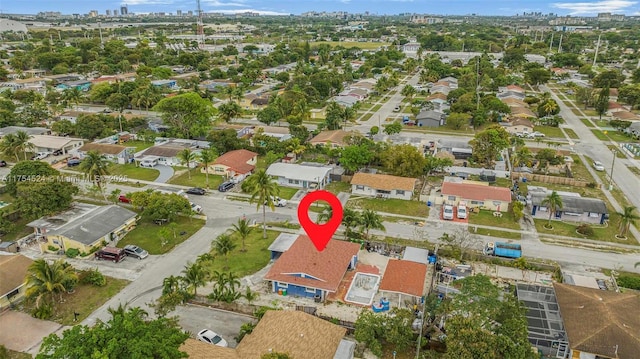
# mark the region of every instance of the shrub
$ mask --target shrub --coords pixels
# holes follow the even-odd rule
[[[78,276],[74,274],[74,275],[69,276],[69,278],[63,282],[62,283],[62,284],[67,292],[72,292],[78,284],[79,280]]]
[[[31,315],[35,318],[42,319],[48,319],[52,317],[53,313],[53,306],[49,303],[42,303],[41,305],[36,307],[31,311]]]
[[[54,252],[59,250],[59,248],[55,246],[51,245],[50,245],[47,247],[49,251],[54,251]]]
[[[81,252],[77,249],[75,248],[71,248],[66,251],[66,256],[70,258],[74,258],[78,256],[80,253]]]
[[[595,188],[597,187],[597,183],[593,182],[588,182],[590,183],[587,183],[586,187],[591,188]]]
[[[577,232],[585,236],[590,236],[594,235],[594,231],[592,227],[587,224],[580,224],[576,229]]]
[[[80,277],[80,282],[84,284],[88,284],[100,287],[106,285],[106,279],[103,274],[96,269],[88,269],[90,270],[85,270],[81,272]]]
[[[620,274],[617,279],[617,282],[618,286],[622,287],[636,290],[640,290],[640,277],[638,276],[631,275],[627,274]]]

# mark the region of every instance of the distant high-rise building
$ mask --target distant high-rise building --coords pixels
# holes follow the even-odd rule
[[[188,13],[187,13],[189,17],[192,17],[193,15],[193,11],[189,10]]]
[[[113,16],[117,16],[119,15],[119,11],[118,9],[114,9],[113,12]]]
[[[120,12],[122,16],[123,14],[123,16],[128,14],[128,8],[126,4],[124,4],[124,5],[120,7]]]
[[[107,9],[106,12],[106,16],[111,16],[111,10]]]
[[[90,12],[89,10],[88,16],[91,17],[97,17],[98,15],[98,11],[96,10],[91,10]]]
[[[182,10],[177,10],[176,12],[177,16],[182,16]]]

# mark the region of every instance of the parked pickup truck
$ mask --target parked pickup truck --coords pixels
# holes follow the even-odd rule
[[[517,244],[501,242],[488,242],[483,251],[485,255],[489,255],[501,257],[510,258],[516,259],[522,257],[522,252],[521,245]]]

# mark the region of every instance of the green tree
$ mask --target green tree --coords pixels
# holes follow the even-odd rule
[[[547,83],[551,79],[551,75],[550,71],[544,68],[534,68],[525,72],[525,82],[536,86],[542,84]]]
[[[424,172],[428,177],[433,172],[442,172],[445,168],[453,165],[453,161],[451,158],[443,157],[438,157],[431,155],[427,155],[425,158]]]
[[[15,206],[20,209],[22,218],[33,219],[54,214],[63,210],[69,209],[73,201],[73,196],[77,194],[80,190],[73,183],[65,181],[55,181],[49,180],[35,181],[26,180],[17,183],[16,190],[16,197]]]
[[[17,195],[17,184],[28,182],[33,178],[49,178],[53,176],[59,175],[59,172],[50,166],[49,164],[42,161],[22,161],[15,164],[11,169],[6,181],[6,190],[11,196],[16,197]],[[5,140],[6,136],[1,140]]]
[[[246,180],[248,188],[250,189],[251,196],[250,203],[256,203],[258,209],[262,205],[263,213],[263,238],[267,239],[266,230],[266,207],[268,206],[272,211],[275,209],[274,200],[279,194],[279,188],[275,180],[265,172],[267,171],[263,169],[258,171]]]
[[[200,263],[197,262],[193,263],[187,263],[184,268],[182,272],[183,276],[183,280],[187,288],[193,296],[197,296],[197,288],[203,286],[207,283],[206,279],[208,275],[207,271]]]
[[[28,267],[26,278],[26,288],[25,296],[30,299],[34,299],[37,307],[44,305],[53,305],[53,300],[55,295],[59,295],[59,299],[62,299],[62,294],[72,288],[67,287],[64,285],[78,279],[74,271],[73,267],[69,266],[64,260],[60,259],[50,264],[45,259],[37,259]]]
[[[417,93],[416,88],[410,85],[405,85],[401,92],[402,95],[411,99]]]
[[[242,246],[240,252],[245,252],[246,251],[245,242],[248,236],[249,236],[253,229],[249,224],[248,220],[244,218],[240,218],[237,223],[232,226],[234,230],[235,233],[237,233],[241,240]]]
[[[447,118],[447,127],[451,128],[455,130],[459,130],[468,125],[471,117],[472,116],[466,113],[459,113],[455,112],[450,114]]]
[[[191,180],[191,163],[195,162],[198,157],[198,154],[193,152],[191,149],[187,148],[186,148],[178,153],[178,158],[182,164],[186,164],[187,168],[187,171],[189,180]]]
[[[213,248],[217,255],[223,256],[225,260],[225,269],[229,268],[228,267],[228,254],[236,248],[236,244],[234,243],[233,239],[230,235],[226,234],[220,234],[212,244]]]
[[[607,87],[603,87],[599,92],[594,105],[596,111],[599,116],[601,120],[603,115],[608,111],[609,107],[609,99],[610,89]]]
[[[417,177],[421,175],[425,166],[426,160],[422,152],[412,145],[408,144],[404,144],[400,145],[390,146],[381,153],[381,162],[387,171],[394,175],[408,177]]]
[[[559,105],[557,104],[555,100],[551,99],[547,99],[547,100],[539,104],[538,105],[538,116],[541,117],[549,116],[554,115],[559,113],[560,109]]]
[[[218,156],[216,151],[215,148],[211,147],[212,148],[202,149],[199,155],[199,158],[205,170],[206,186],[208,189],[209,187],[209,166]]]
[[[524,204],[520,201],[516,201],[512,203],[512,211],[514,218],[515,221],[518,222],[523,218],[524,214]]]
[[[198,94],[191,92],[160,100],[153,108],[153,110],[161,112],[163,120],[170,127],[173,132],[185,138],[191,138],[204,135],[207,133],[211,125],[211,118],[217,112],[210,101],[202,98]]]
[[[618,70],[604,70],[592,79],[592,84],[594,88],[619,88],[625,79],[625,76]]]
[[[122,307],[111,311],[112,318],[105,322],[99,321],[95,326],[77,325],[64,331],[61,337],[55,332],[44,339],[38,359],[91,358],[160,358],[171,359],[185,358],[189,356],[178,349],[190,335],[181,329],[176,319],[163,317],[153,320],[148,320],[146,313],[138,308],[132,308],[126,311]]]
[[[270,125],[279,121],[280,119],[280,113],[274,106],[270,105],[269,105],[263,109],[259,112],[258,111],[257,118],[258,120],[266,125]]]
[[[100,154],[97,150],[87,152],[85,158],[80,162],[79,168],[84,174],[88,176],[95,185],[99,188],[102,193],[103,190],[103,184],[104,180],[103,177],[109,174],[109,162],[105,155]]]
[[[549,212],[549,217],[548,221],[547,228],[552,228],[551,223],[552,218],[558,210],[562,208],[563,204],[561,196],[555,191],[551,191],[553,192],[546,197],[541,204],[546,207]]]
[[[320,224],[326,223],[330,220],[333,215],[333,209],[331,206],[327,205],[323,205],[321,210],[317,217],[317,222]]]
[[[238,103],[234,102],[227,102],[220,105],[218,109],[218,116],[227,123],[231,122],[234,119],[238,117],[242,114],[242,109]]]
[[[179,213],[186,214],[191,214],[192,210],[188,199],[175,193],[169,194],[157,192],[135,192],[130,195],[131,202],[137,207],[143,209],[142,215],[151,219],[152,220],[166,220],[171,223]]]
[[[19,156],[19,146],[15,134],[9,133],[3,137],[0,141],[0,151],[6,156],[15,157],[17,163],[20,161]]]
[[[119,114],[118,121],[119,119],[119,129],[121,133],[123,131],[122,122],[122,114],[127,107],[131,102],[129,96],[121,93],[112,93],[106,100],[105,104],[110,108],[118,112]]]
[[[63,90],[62,94],[63,102],[67,104],[74,104],[76,109],[83,96],[81,90],[80,90],[76,87],[71,87],[73,88],[68,88]]]
[[[102,135],[105,131],[105,124],[99,116],[95,115],[86,115],[82,114],[84,115],[80,115],[76,121],[75,130],[75,134],[80,137],[87,139],[92,140]]]
[[[374,155],[370,148],[363,144],[358,145],[353,145],[344,147],[341,154],[340,159],[341,164],[347,171],[354,172],[365,166],[370,163]]]
[[[631,225],[635,223],[636,220],[640,219],[640,217],[636,213],[636,207],[632,206],[625,206],[622,213],[619,213],[620,217],[619,231],[618,236],[621,237],[625,237]]]
[[[476,134],[474,138],[470,141],[473,151],[473,156],[476,161],[485,164],[489,169],[492,163],[500,152],[508,147],[510,142],[509,140],[510,135],[502,126],[495,124]]]
[[[362,225],[362,217],[360,213],[350,208],[344,208],[343,212],[343,216],[341,224],[345,226],[345,240],[348,240],[349,235],[353,234],[352,229]],[[330,209],[330,206],[325,206]]]
[[[402,130],[402,124],[397,121],[395,121],[389,124],[383,125],[383,132],[388,135],[399,134]]]
[[[630,106],[632,110],[640,103],[640,84],[635,84],[633,85],[625,85],[620,88],[618,98],[622,101]]]
[[[22,152],[24,160],[28,159],[26,155],[28,151],[33,151],[34,145],[30,142],[31,136],[24,131],[20,130],[14,134],[14,144],[18,152]]]
[[[365,233],[365,237],[369,239],[369,233],[371,229],[381,230],[384,231],[386,230],[382,222],[382,217],[376,212],[369,209],[365,209],[362,213],[360,217],[360,224]]]
[[[51,127],[52,131],[61,136],[75,133],[75,126],[70,120],[62,119],[63,120],[58,120],[53,123]]]

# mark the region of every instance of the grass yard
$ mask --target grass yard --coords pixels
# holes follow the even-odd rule
[[[607,242],[630,244],[637,244],[636,240],[631,233],[627,233],[627,240],[618,239],[614,236],[618,233],[618,225],[621,217],[616,213],[611,213],[610,216],[609,225],[602,226],[598,225],[591,225],[594,231],[593,236],[585,236],[576,232],[577,224],[557,221],[552,220],[553,229],[548,229],[544,227],[548,222],[548,220],[538,219],[534,219],[536,228],[539,234],[550,234],[578,238],[585,238]]]
[[[154,143],[152,142],[147,142],[139,140],[130,140],[123,144],[123,146],[131,147],[135,147],[135,152],[138,152],[146,149],[154,145]]]
[[[207,188],[206,181],[206,174],[200,172],[200,168],[196,168],[191,170],[191,179],[189,179],[189,175],[186,171],[178,175],[174,175],[169,181],[170,184],[173,184],[185,186]],[[214,175],[210,173],[209,176],[209,188],[217,189],[220,184],[224,181],[223,177],[219,175]]]
[[[494,237],[506,239],[517,240],[521,240],[521,233],[510,232],[491,229],[483,228],[478,228],[477,231],[469,229],[469,231],[474,234]]]
[[[577,155],[573,155],[572,158],[574,162],[571,165],[571,171],[574,179],[590,182],[593,182],[593,177],[584,164]],[[589,166],[594,161],[585,156],[585,159],[589,159]]]
[[[582,121],[585,126],[589,128],[593,128],[594,126],[593,122],[591,120],[584,118],[579,119]]]
[[[562,131],[559,127],[545,126],[537,126],[536,125],[535,130],[542,133],[546,135],[546,137],[559,138],[565,138],[565,137]]]
[[[54,321],[63,325],[73,325],[79,323],[128,285],[130,282],[126,280],[106,277],[106,286],[100,287],[87,284],[78,284],[72,294],[67,293],[63,294],[63,302],[56,301],[53,316],[50,320]],[[23,310],[29,314],[35,303],[25,304]],[[74,322],[74,311],[79,313],[77,322]]]
[[[626,135],[617,131],[610,131],[592,130],[592,133],[599,139],[603,141],[607,141],[626,142],[637,142],[637,141]]]
[[[427,217],[429,213],[429,208],[425,203],[418,201],[410,201],[398,199],[362,198],[351,200],[347,203],[347,207],[358,209],[368,209],[376,211],[384,212],[403,215],[417,217]]]
[[[609,141],[609,138],[600,130],[591,129],[592,132],[599,140],[604,141]]]
[[[286,187],[282,186],[278,186],[279,188],[279,197],[288,200],[289,200],[301,189],[296,188]]]
[[[315,42],[311,45],[316,46],[322,44],[327,44],[333,47],[336,47],[340,46],[346,48],[358,47],[363,50],[374,50],[384,46],[388,46],[390,43],[382,42],[358,42],[326,41],[320,42]]]
[[[235,274],[236,276],[241,277],[254,273],[266,266],[270,260],[270,255],[268,248],[280,233],[275,231],[268,230],[266,239],[262,239],[262,226],[255,226],[245,241],[246,248],[246,252],[241,252],[242,245],[239,236],[235,233],[231,235],[237,246],[233,251],[229,253],[226,265],[224,258],[218,257],[213,249],[210,254],[216,256],[215,260],[208,265],[209,272],[217,271],[221,272],[225,271],[229,271]]]
[[[626,156],[617,146],[613,145],[607,145],[608,148],[613,151],[615,150],[616,157],[620,159],[624,159],[628,158]]]
[[[492,211],[486,210],[480,210],[479,213],[469,211],[469,225],[475,225],[473,224],[481,225],[499,227],[503,228],[519,230],[520,228],[519,224],[514,221],[512,212],[505,212],[502,217],[494,217]],[[480,228],[477,230],[480,231]]]
[[[175,236],[171,233],[166,234],[162,233],[166,231],[172,232],[170,225],[157,225],[149,219],[144,219],[139,221],[136,228],[126,235],[125,238],[119,241],[118,246],[123,247],[128,244],[135,244],[145,249],[151,254],[157,255],[166,253],[172,250],[173,248],[187,239],[203,227],[206,222],[203,220],[181,216],[177,216],[177,218],[172,222],[176,223],[175,232]],[[162,244],[162,235],[168,236],[164,247]]]
[[[569,128],[564,128],[564,130],[567,135],[570,139],[579,139],[579,137],[575,132],[575,131]]]
[[[349,193],[351,190],[351,184],[347,182],[337,181],[329,183],[324,189],[332,193],[337,194],[341,192],[345,192]]]
[[[34,357],[30,354],[15,351],[8,349],[5,348],[6,352],[0,352],[0,358],[3,359],[31,359]],[[2,355],[6,354],[6,356]]]
[[[111,164],[108,169],[110,175],[115,176],[119,176],[126,177],[131,180],[153,181],[159,176],[160,172],[156,169],[141,167],[139,167],[134,164]]]

